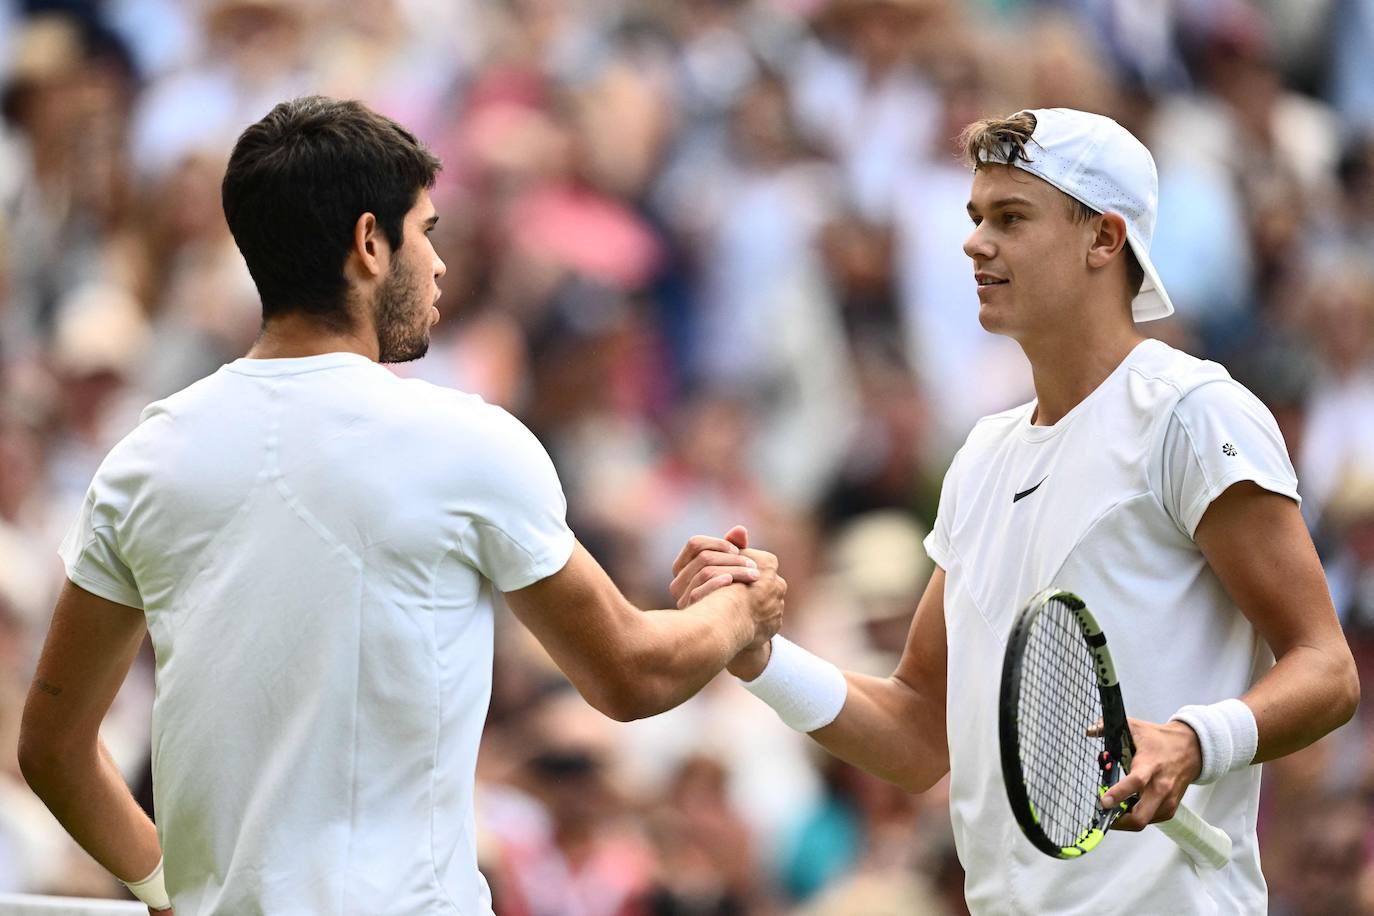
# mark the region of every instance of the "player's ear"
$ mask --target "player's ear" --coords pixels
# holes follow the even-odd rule
[[[384,254],[383,249],[386,245],[377,220],[373,213],[365,212],[355,221],[350,258],[364,276],[378,276],[385,272]]]
[[[1094,218],[1090,225],[1094,231],[1087,254],[1088,267],[1103,268],[1127,246],[1127,232],[1125,220],[1118,214],[1110,211]]]

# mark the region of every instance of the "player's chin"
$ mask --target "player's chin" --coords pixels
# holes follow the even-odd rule
[[[395,364],[419,360],[427,354],[430,344],[430,336],[427,329],[419,332],[413,337],[399,344],[388,348],[381,353],[379,362],[386,364]]]
[[[978,318],[980,324],[986,332],[997,334],[1008,334],[1010,330],[1009,317],[1006,308],[987,304],[982,304],[979,309]]]

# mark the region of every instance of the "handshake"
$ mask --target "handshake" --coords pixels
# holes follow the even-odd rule
[[[714,592],[737,584],[745,587],[737,590],[753,629],[753,638],[726,667],[730,673],[746,681],[755,679],[769,662],[772,639],[782,624],[787,582],[778,572],[778,558],[773,554],[748,547],[748,532],[741,526],[735,526],[722,538],[699,535],[690,538],[673,564],[674,577],[669,587],[678,608],[682,609],[701,600]]]

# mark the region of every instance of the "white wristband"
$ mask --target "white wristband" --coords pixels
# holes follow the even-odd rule
[[[172,904],[165,888],[163,871],[164,863],[161,857],[154,871],[142,880],[134,882],[127,882],[121,881],[137,898],[153,910],[163,910],[170,909]]]
[[[773,636],[769,661],[761,674],[752,681],[742,682],[745,688],[774,709],[785,724],[798,731],[808,733],[830,724],[839,715],[847,696],[847,681],[838,667],[810,653],[780,636]]]
[[[1197,735],[1201,749],[1202,769],[1195,783],[1210,784],[1228,773],[1249,767],[1256,753],[1258,740],[1257,725],[1253,713],[1243,701],[1234,698],[1208,705],[1190,705],[1182,707],[1170,719],[1186,723]]]

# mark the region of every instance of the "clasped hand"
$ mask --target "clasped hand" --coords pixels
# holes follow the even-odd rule
[[[737,676],[751,679],[766,665],[769,654],[769,642],[781,626],[787,582],[778,572],[778,558],[771,553],[748,547],[748,533],[742,526],[734,526],[722,539],[698,534],[690,538],[672,565],[674,577],[669,587],[678,608],[682,608],[701,600],[716,590],[737,583],[748,585],[748,594],[755,627],[755,637],[728,667]]]

